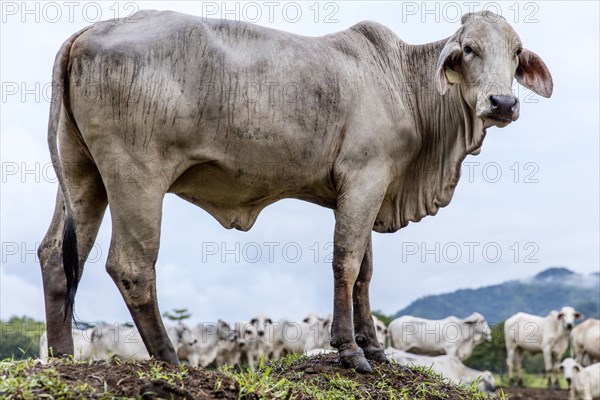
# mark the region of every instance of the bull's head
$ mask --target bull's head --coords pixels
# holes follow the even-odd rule
[[[574,375],[578,373],[582,370],[582,366],[575,361],[575,360],[571,358],[567,358],[561,362],[559,366],[560,371],[562,371],[565,378],[570,388]]]
[[[558,320],[562,322],[563,327],[568,330],[570,330],[574,327],[575,321],[583,318],[583,316],[580,312],[574,311],[576,310],[569,306],[565,306],[560,311],[557,316]]]
[[[550,97],[553,89],[552,78],[546,66],[540,57],[531,51],[523,48],[520,38],[509,24],[501,16],[488,12],[481,12],[463,15],[461,28],[448,40],[439,57],[437,67],[437,89],[443,96],[453,84],[459,84],[461,97],[484,123],[484,128],[492,126],[504,127],[519,118],[519,101],[512,91],[512,83],[515,78],[523,86],[544,97]]]

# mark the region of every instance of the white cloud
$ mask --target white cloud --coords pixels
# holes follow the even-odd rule
[[[13,316],[28,316],[40,320],[44,320],[43,292],[41,289],[41,281],[37,284],[33,284],[22,279],[18,275],[8,274],[4,268],[0,267],[0,319],[5,320]]]

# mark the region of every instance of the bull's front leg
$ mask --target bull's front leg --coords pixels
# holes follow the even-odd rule
[[[553,370],[553,360],[552,353],[551,349],[549,345],[545,345],[542,351],[544,361],[545,369],[545,373],[547,377],[547,388],[552,391],[553,388],[552,384]]]
[[[364,174],[360,177],[346,180],[351,187],[341,190],[338,199],[334,240],[333,272],[334,276],[334,303],[333,318],[330,345],[338,350],[341,362],[344,367],[355,369],[359,372],[372,372],[372,368],[365,357],[363,350],[357,344],[354,337],[353,310],[353,291],[369,241],[375,218],[380,207],[385,191],[370,174]]]
[[[353,300],[354,322],[355,336],[356,342],[363,350],[365,357],[369,360],[379,362],[386,362],[388,361],[383,348],[377,338],[376,332],[371,313],[369,294],[369,287],[373,271],[372,241],[370,237],[364,254],[359,273],[353,288]]]

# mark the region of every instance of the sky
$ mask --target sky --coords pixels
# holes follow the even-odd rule
[[[462,13],[485,9],[502,14],[519,34],[525,46],[542,57],[554,77],[554,93],[550,99],[541,98],[515,84],[514,89],[521,102],[521,118],[507,127],[489,129],[480,155],[467,157],[452,203],[435,215],[392,234],[373,233],[374,273],[370,291],[372,308],[391,315],[419,297],[529,277],[551,266],[563,266],[585,275],[599,270],[599,43],[598,2],[356,2],[93,2],[2,2],[0,29],[0,80],[2,87],[0,109],[1,173],[0,209],[2,257],[0,271],[0,320],[19,314],[44,319],[41,273],[35,252],[47,229],[52,215],[57,185],[46,144],[52,63],[59,47],[71,34],[90,23],[119,16],[124,18],[141,9],[169,9],[207,17],[246,21],[307,36],[317,36],[343,30],[364,19],[381,22],[410,44],[426,43],[448,37],[458,30]],[[189,308],[193,322],[223,320],[243,322],[262,312],[273,318],[301,319],[311,311],[327,316],[332,310],[333,281],[331,259],[334,218],[331,210],[296,200],[283,200],[265,209],[250,232],[226,230],[204,211],[170,194],[164,201],[161,248],[156,267],[160,309]],[[84,321],[126,321],[131,319],[120,295],[104,268],[111,230],[108,212],[84,271],[76,302],[77,318]]]

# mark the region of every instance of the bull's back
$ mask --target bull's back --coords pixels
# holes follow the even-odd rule
[[[258,154],[265,163],[282,161],[274,157],[271,150],[276,147],[289,149],[284,158],[292,163],[319,164],[331,149],[347,115],[352,100],[342,90],[354,85],[354,93],[359,92],[357,78],[360,72],[349,68],[348,55],[331,48],[328,39],[304,37],[241,22],[210,20],[172,12],[143,11],[131,17],[135,23],[119,22],[103,22],[84,33],[75,43],[71,55],[71,88],[75,92],[73,109],[79,127],[88,143],[102,142],[105,135],[122,140],[130,150],[156,151],[163,155],[165,144],[197,160],[205,159],[240,162],[244,153]]]
[[[369,75],[380,75],[380,71],[368,62],[370,55],[363,36],[351,30],[319,38],[306,37],[241,22],[209,20],[172,12],[143,11],[132,16],[135,23],[102,21],[75,40],[71,54],[70,80],[74,117],[93,158],[103,174],[103,165],[113,165],[115,154],[127,161],[144,167],[139,170],[160,171],[169,181],[169,190],[208,210],[224,225],[248,229],[261,208],[281,198],[300,198],[330,207],[335,207],[335,190],[331,181],[331,171],[345,139],[359,152],[361,140],[365,146],[372,141],[349,136],[357,133],[349,128],[355,119],[362,124],[369,116],[361,116],[361,101],[378,102],[378,96],[365,96],[366,87],[376,87]],[[382,147],[380,154],[390,147],[378,140]]]
[[[520,312],[506,319],[504,324],[505,342],[507,346],[514,347],[518,347],[524,350],[536,352],[541,348],[543,333],[545,326],[545,318],[539,316],[521,312]]]

